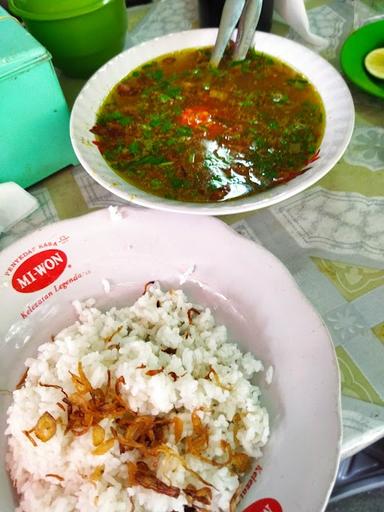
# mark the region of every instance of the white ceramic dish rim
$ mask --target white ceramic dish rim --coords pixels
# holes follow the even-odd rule
[[[93,179],[109,191],[126,200],[146,207],[175,212],[203,215],[222,215],[246,212],[270,206],[289,198],[314,184],[332,169],[343,154],[351,138],[354,126],[354,109],[353,102],[349,89],[341,76],[325,59],[298,43],[269,33],[257,32],[255,36],[255,43],[258,49],[282,59],[308,77],[321,94],[326,112],[326,124],[324,137],[320,149],[321,158],[311,165],[311,169],[287,183],[253,196],[223,203],[189,203],[166,199],[145,192],[124,181],[110,168],[92,143],[93,137],[89,131],[94,123],[97,109],[115,84],[132,70],[151,59],[168,52],[178,49],[206,46],[213,43],[218,29],[196,29],[162,36],[142,43],[123,52],[108,62],[89,79],[77,98],[71,114],[70,131],[73,147],[80,162]],[[127,64],[132,56],[152,49],[150,56],[144,58],[131,66]],[[85,110],[84,106],[93,101],[93,116],[88,116],[84,122],[83,115]],[[119,77],[110,84],[108,81],[110,73],[119,69]],[[329,86],[326,90],[322,79],[313,80],[312,73],[324,77]],[[326,149],[333,145],[331,156],[327,157]],[[103,169],[102,173],[94,168],[97,166]],[[291,54],[295,56],[292,63],[290,59]],[[304,69],[302,61],[307,62]],[[172,49],[166,50],[167,45]],[[328,110],[331,103],[332,109]]]
[[[311,329],[306,324],[304,332],[318,332],[317,341],[324,343],[320,351],[326,359],[328,367],[327,375],[336,387],[327,391],[328,397],[332,396],[332,408],[327,404],[327,410],[331,415],[328,422],[332,425],[332,439],[337,440],[334,447],[336,453],[328,453],[329,463],[326,477],[323,472],[320,487],[324,488],[327,481],[327,492],[316,498],[316,508],[311,512],[321,512],[325,508],[335,480],[340,457],[341,441],[341,418],[340,383],[337,361],[333,344],[322,320],[299,289],[293,278],[279,260],[265,249],[241,237],[220,221],[210,218],[176,216],[154,211],[129,208],[120,208],[121,221],[104,210],[89,214],[79,218],[63,221],[47,226],[17,242],[0,254],[0,273],[14,257],[22,251],[45,240],[57,239],[64,234],[73,238],[73,252],[67,250],[72,266],[71,273],[76,269],[77,265],[75,256],[80,254],[81,264],[79,269],[83,269],[84,260],[89,261],[88,251],[92,252],[97,237],[100,246],[109,254],[117,246],[106,244],[109,236],[110,242],[116,240],[127,256],[130,249],[129,245],[149,237],[143,235],[149,228],[153,229],[154,237],[158,236],[159,232],[165,233],[170,229],[173,233],[177,227],[187,226],[193,234],[193,239],[200,237],[207,241],[211,251],[226,247],[234,254],[246,256],[249,262],[256,267],[261,261],[265,266],[263,273],[269,274],[272,279],[277,278],[278,286],[297,302],[297,307],[303,310],[299,318],[310,317]],[[4,316],[0,324],[0,331],[4,337],[9,328],[3,322],[9,312],[13,316],[11,301],[6,297],[7,291],[4,287],[0,291],[0,297],[4,298]],[[193,247],[193,258],[201,256],[201,266],[207,258],[203,245]],[[20,304],[36,298],[13,293],[14,304]],[[224,287],[229,286],[236,292],[245,283],[231,284],[226,276]],[[9,356],[9,345],[4,345],[0,348],[6,360]],[[83,285],[82,298],[90,296],[87,285]],[[108,277],[108,275],[98,273],[93,279],[100,281],[101,277]],[[180,254],[185,254],[187,244],[181,244],[183,248],[178,250]],[[201,282],[214,283],[217,278],[208,273],[210,281]],[[279,378],[279,368],[275,367],[275,378]],[[18,370],[14,379],[16,383],[20,373]],[[63,300],[67,302],[68,298],[65,291]],[[223,280],[221,268],[218,279]],[[172,263],[171,269],[180,268]],[[99,233],[104,233],[104,237],[99,238]],[[228,260],[223,257],[220,264]],[[191,263],[180,259],[186,265]],[[97,258],[92,257],[94,264]],[[220,294],[224,290],[218,288]],[[0,361],[0,365],[8,363]],[[316,459],[312,464],[316,467]],[[289,508],[283,512],[291,512]],[[318,355],[319,346],[315,352]],[[146,265],[141,261],[140,266]],[[277,434],[272,431],[272,436]],[[241,276],[243,270],[239,270]],[[302,487],[306,487],[304,481]],[[39,325],[39,335],[41,330]]]

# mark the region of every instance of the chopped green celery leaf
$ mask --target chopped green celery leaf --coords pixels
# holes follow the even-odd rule
[[[259,135],[255,135],[253,141],[252,145],[251,145],[250,149],[254,151],[264,148],[267,146],[267,141],[263,136]]]
[[[104,151],[103,156],[108,160],[113,160],[115,157],[115,152],[112,148],[111,150],[108,150]]]
[[[159,81],[163,79],[164,74],[162,70],[160,69],[156,69],[156,70],[148,72],[147,75],[152,79],[156,81]]]
[[[181,99],[182,97],[181,92],[182,94],[182,90],[180,87],[176,86],[172,86],[168,85],[165,89],[164,94],[173,99]]]
[[[193,130],[188,126],[180,126],[176,131],[176,135],[183,136],[192,136],[193,132]]]
[[[180,154],[186,151],[186,144],[183,143],[179,143],[175,145],[174,150],[176,153]]]
[[[150,118],[149,125],[152,127],[156,127],[161,125],[162,123],[162,116],[158,114],[154,114],[150,116]]]
[[[169,118],[163,115],[157,114],[153,114],[150,118],[150,120],[149,125],[153,128],[159,128],[161,132],[165,133],[171,129],[173,123],[172,122]]]
[[[125,116],[116,110],[115,112],[111,112],[99,115],[97,121],[98,124],[104,125],[109,122],[111,121],[115,121],[119,123],[124,126],[130,125],[134,119],[130,116]]]
[[[161,187],[162,183],[160,179],[152,179],[150,183],[152,188],[155,189],[159,189]]]
[[[268,55],[267,55],[263,53],[257,54],[259,53],[255,52],[257,57],[264,63],[262,64],[270,65],[274,65],[275,63],[274,59]]]
[[[208,69],[210,73],[214,76],[218,77],[222,77],[226,75],[226,71],[219,68],[213,66],[209,66]]]
[[[133,123],[133,118],[130,116],[123,116],[118,122],[124,126],[128,126]]]
[[[292,86],[300,90],[304,89],[305,88],[309,85],[309,83],[305,78],[299,77],[295,77],[297,78],[292,78],[287,80],[287,83]]]
[[[242,65],[243,61],[239,60],[235,61],[231,61],[230,63],[230,67],[236,67]]]
[[[138,154],[140,150],[140,146],[138,142],[139,141],[134,141],[128,145],[128,147],[130,151],[134,156]]]
[[[177,189],[181,188],[183,185],[183,180],[177,177],[174,176],[169,179],[172,188]]]
[[[165,133],[169,131],[172,127],[173,124],[171,120],[169,119],[165,119],[161,125],[160,128],[161,132]]]
[[[161,94],[160,92],[159,99],[162,103],[166,103],[172,100],[172,98],[166,94],[162,93]]]
[[[114,148],[117,153],[121,153],[125,148],[126,146],[123,144],[119,144],[114,147],[116,148]]]
[[[245,101],[241,101],[240,100],[239,105],[243,107],[248,107],[253,105],[253,101],[251,100],[243,100]]]
[[[133,167],[134,168],[138,166],[147,164],[152,165],[158,165],[167,161],[165,157],[162,155],[147,155],[145,156],[127,163],[127,167],[131,168]]]

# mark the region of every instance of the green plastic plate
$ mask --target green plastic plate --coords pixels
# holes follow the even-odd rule
[[[340,54],[340,62],[343,71],[350,81],[363,90],[384,100],[384,80],[377,79],[368,73],[364,64],[364,59],[369,52],[377,48],[384,47],[384,19],[366,25],[352,33],[345,41]]]

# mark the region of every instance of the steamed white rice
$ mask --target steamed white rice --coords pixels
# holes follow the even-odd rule
[[[108,368],[114,380],[123,375],[126,383],[122,388],[122,395],[133,411],[148,415],[177,414],[184,423],[184,436],[192,434],[191,412],[197,410],[202,422],[210,428],[209,446],[205,454],[210,459],[224,455],[219,441],[226,440],[234,450],[239,447],[251,457],[259,458],[269,435],[268,413],[260,404],[260,390],[251,381],[255,373],[263,371],[263,365],[250,353],[242,354],[236,344],[227,342],[226,326],[216,324],[210,310],[189,303],[181,290],[163,291],[155,284],[130,307],[119,309],[114,308],[104,313],[95,308],[93,300],[74,304],[78,314],[78,321],[56,335],[55,339],[39,346],[37,358],[27,359],[28,374],[24,387],[13,392],[13,402],[8,411],[8,444],[7,465],[20,497],[18,512],[127,512],[131,511],[182,512],[188,500],[182,491],[178,499],[138,486],[126,487],[127,461],[137,461],[137,449],[120,454],[118,443],[104,455],[91,455],[93,447],[91,433],[76,437],[70,432],[64,433],[68,414],[56,405],[64,397],[59,389],[40,387],[38,382],[61,385],[69,394],[75,391],[69,372],[77,373],[79,360],[93,388],[106,386]],[[239,485],[239,478],[226,467],[217,468],[189,454],[186,458],[189,467],[214,486],[210,511],[227,511],[232,496]],[[191,483],[199,488],[199,482],[174,458],[163,458],[157,469],[157,478],[182,489]],[[46,410],[58,421],[56,434],[47,442],[37,441],[36,448],[22,432],[31,429]],[[237,411],[242,413],[243,422],[235,440],[232,420]],[[90,476],[99,465],[104,465],[104,473],[98,481],[91,481]],[[205,377],[211,367],[215,369],[222,385]],[[202,312],[189,323],[187,311],[194,306]],[[142,368],[150,369],[164,368],[163,372],[150,377]],[[105,417],[100,424],[107,430],[113,421]],[[176,350],[175,354],[163,352],[168,347]],[[173,371],[178,377],[175,382],[168,373]],[[46,474],[60,474],[61,480]],[[106,341],[115,332],[112,340]]]

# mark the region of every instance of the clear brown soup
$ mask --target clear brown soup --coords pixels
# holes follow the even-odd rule
[[[311,162],[316,158],[323,134],[325,117],[322,101],[317,91],[306,78],[284,63],[267,55],[251,51],[245,61],[233,62],[227,54],[217,70],[209,65],[210,48],[185,50],[162,56],[136,69],[115,86],[99,110],[96,123],[92,130],[96,137],[95,143],[110,167],[126,181],[147,192],[170,199],[193,202],[213,202],[231,200],[257,193],[288,181],[305,172]]]

